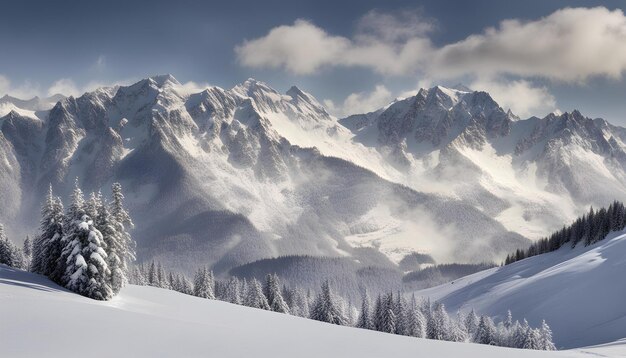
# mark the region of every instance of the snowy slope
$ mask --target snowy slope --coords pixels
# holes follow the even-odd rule
[[[444,285],[421,291],[417,293],[442,301],[451,313],[459,309],[466,311],[473,308],[481,313],[502,317],[509,308],[515,317],[528,319],[531,324],[539,324],[543,318],[549,323],[554,332],[554,341],[557,347],[569,348],[609,342],[626,337],[626,286],[623,281],[626,270],[626,233],[615,234],[589,247],[579,246],[573,249],[567,246],[553,252],[532,257],[509,265],[480,272]]]
[[[0,266],[0,346],[4,357],[84,357],[86,353],[91,357],[304,357],[481,357],[586,357],[590,354],[605,356],[617,356],[626,353],[626,343],[620,342],[605,346],[558,352],[527,351],[471,344],[434,341],[392,335],[346,327],[341,327],[295,317],[185,295],[171,291],[149,287],[131,286],[123,289],[119,296],[108,302],[94,301],[66,291],[41,276]],[[103,346],[96,342],[108,342]]]

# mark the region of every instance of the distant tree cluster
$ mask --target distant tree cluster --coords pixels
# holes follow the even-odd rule
[[[51,187],[41,210],[40,233],[33,242],[32,253],[31,271],[47,276],[54,281],[79,294],[98,300],[109,300],[127,283],[129,265],[135,258],[134,248],[135,244],[128,231],[133,225],[128,212],[124,207],[122,189],[119,183],[113,184],[111,201],[106,203],[100,193],[92,193],[86,200],[77,182],[72,194],[69,207],[65,211],[61,198],[54,196]]]
[[[363,290],[360,310],[333,291],[328,281],[323,282],[318,293],[296,287],[290,288],[280,284],[280,278],[275,274],[267,274],[263,283],[254,278],[250,280],[232,277],[227,280],[216,280],[212,272],[204,266],[195,272],[193,283],[183,276],[164,271],[161,264],[153,262],[149,265],[139,265],[132,270],[131,283],[166,288],[203,298],[214,299],[255,308],[298,316],[338,325],[349,326],[414,337],[461,342],[469,342],[518,348],[544,350],[555,350],[551,330],[544,321],[539,329],[530,327],[527,321],[514,321],[509,311],[506,319],[496,325],[491,318],[485,316],[479,317],[472,311],[466,315],[459,312],[455,318],[450,318],[443,304],[417,298],[413,295],[409,300],[401,292],[378,295],[373,305],[366,290]]]
[[[30,239],[27,237],[22,250],[10,240],[9,240],[4,231],[4,226],[0,223],[0,263],[12,267],[22,269],[28,269],[30,258]]]
[[[356,327],[395,334],[415,337],[458,342],[468,342],[517,348],[544,350],[554,350],[555,346],[552,342],[552,332],[544,320],[540,328],[531,328],[526,320],[521,323],[513,320],[510,310],[506,320],[496,325],[490,317],[484,316],[478,317],[473,310],[467,316],[458,311],[456,318],[449,317],[442,303],[432,303],[428,300],[418,300],[414,295],[408,300],[400,293],[395,294],[391,292],[384,295],[379,295],[372,308],[367,292],[363,297],[362,304]]]
[[[505,261],[505,265],[533,256],[554,251],[569,243],[572,248],[582,241],[586,247],[604,239],[611,232],[623,230],[626,225],[626,209],[623,203],[615,201],[607,207],[596,211],[592,207],[588,213],[577,219],[570,225],[552,233],[549,237],[540,239],[525,250],[518,249],[515,253],[507,255]]]

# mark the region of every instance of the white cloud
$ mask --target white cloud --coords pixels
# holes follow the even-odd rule
[[[281,68],[296,74],[312,74],[324,67],[341,66],[355,66],[368,68],[378,73],[398,76],[418,74],[437,79],[471,76],[478,78],[491,78],[501,75],[511,75],[521,77],[540,77],[571,82],[581,82],[595,76],[620,78],[626,69],[626,17],[620,9],[611,11],[604,7],[590,8],[566,8],[534,21],[506,20],[480,34],[474,34],[460,41],[439,47],[433,46],[428,35],[433,27],[431,21],[425,20],[414,12],[389,14],[374,12],[367,13],[357,25],[353,38],[332,35],[307,20],[298,20],[292,25],[285,25],[274,28],[265,36],[245,42],[235,48],[240,64],[251,67]]]
[[[1,74],[0,75],[0,95],[8,94],[12,96],[25,99],[29,99],[40,94],[40,87],[38,83],[27,80],[16,86],[11,82],[9,78]]]
[[[377,85],[373,91],[369,92],[363,92],[350,94],[339,107],[333,101],[328,99],[323,101],[328,110],[335,115],[341,117],[359,113],[366,113],[374,111],[390,103],[393,99],[392,93],[383,85]]]
[[[470,86],[474,90],[479,90],[488,92],[500,106],[502,106],[505,110],[510,109],[515,114],[523,118],[529,117],[534,114],[545,114],[556,110],[556,101],[553,95],[549,92],[547,88],[542,86],[538,87],[525,80],[506,81],[488,80],[475,80]]]
[[[52,84],[49,88],[47,92],[48,95],[61,94],[68,96],[77,96],[81,94],[81,92],[76,85],[72,79],[66,78],[61,78]]]
[[[325,67],[338,66],[355,66],[369,68],[381,74],[398,75],[413,72],[425,54],[430,52],[430,40],[422,36],[432,28],[432,23],[426,20],[422,22],[416,12],[406,12],[394,14],[385,14],[377,12],[370,12],[362,18],[357,27],[357,32],[353,39],[329,34],[309,21],[301,19],[295,21],[293,25],[285,25],[274,28],[265,36],[242,43],[234,49],[241,65],[256,68],[282,68],[294,74],[312,74]]]

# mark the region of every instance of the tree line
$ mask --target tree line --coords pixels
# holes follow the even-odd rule
[[[324,281],[317,292],[281,285],[279,277],[275,274],[267,274],[263,283],[254,278],[249,280],[232,277],[225,280],[216,280],[213,273],[206,266],[197,270],[192,281],[182,275],[165,271],[160,263],[153,262],[149,264],[142,264],[133,268],[130,278],[132,284],[160,287],[203,298],[223,301],[255,308],[298,316],[338,325],[348,326],[413,337],[460,342],[470,342],[516,348],[543,350],[555,350],[551,330],[545,320],[539,328],[532,328],[526,320],[514,322],[510,310],[505,320],[496,324],[489,316],[477,316],[473,310],[466,315],[460,312],[453,318],[449,316],[442,303],[435,303],[412,295],[409,299],[400,292],[378,295],[373,304],[365,288],[359,310],[353,304],[334,292],[328,281]]]
[[[602,208],[599,210],[594,210],[592,206],[588,213],[578,218],[571,224],[553,233],[548,237],[542,238],[534,243],[526,250],[519,249],[514,253],[507,255],[504,264],[506,265],[526,258],[545,253],[554,251],[569,243],[573,249],[578,244],[582,242],[586,246],[593,244],[604,239],[611,232],[623,230],[626,226],[626,209],[623,203],[615,201],[606,208]]]

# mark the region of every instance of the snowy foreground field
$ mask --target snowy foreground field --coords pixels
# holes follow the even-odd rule
[[[305,319],[189,296],[175,292],[151,287],[129,286],[110,302],[94,301],[64,290],[44,277],[0,265],[0,345],[3,357],[280,357],[548,357],[626,356],[626,341],[606,345],[559,352],[527,351],[472,344],[456,343],[410,338],[346,327],[335,326]]]

